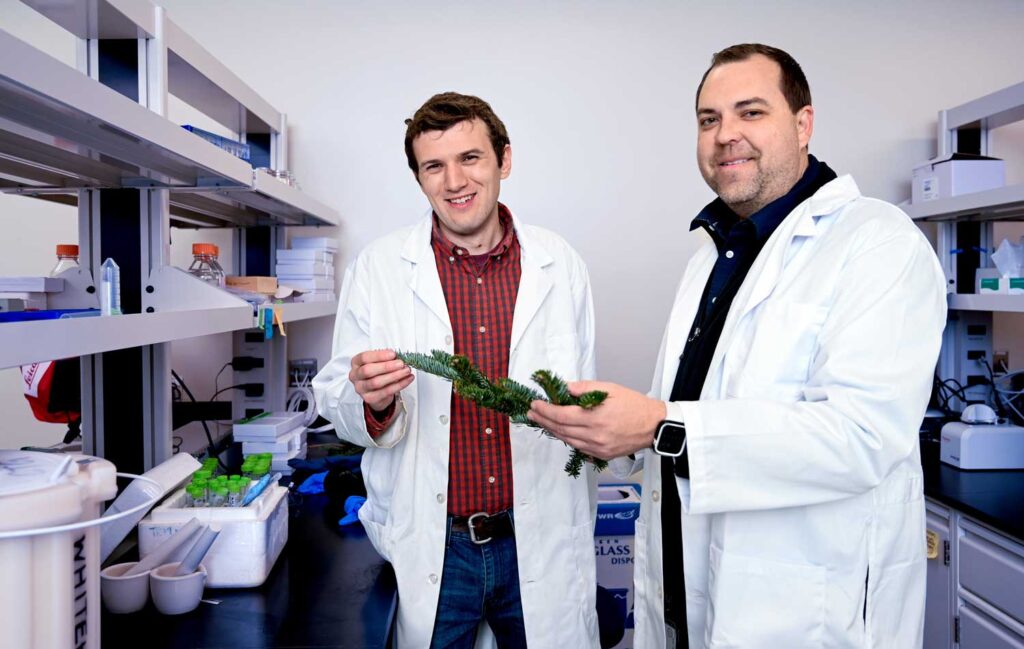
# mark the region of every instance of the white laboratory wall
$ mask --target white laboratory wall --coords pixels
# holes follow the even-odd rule
[[[1024,17],[1018,0],[815,3],[803,1],[694,3],[673,1],[623,2],[345,2],[302,0],[162,0],[173,20],[290,118],[293,169],[304,190],[341,212],[339,268],[370,240],[421,217],[427,205],[406,166],[402,144],[405,120],[431,94],[452,89],[488,99],[508,126],[513,148],[513,170],[501,197],[522,219],[563,233],[590,265],[597,314],[599,375],[646,390],[676,282],[692,250],[684,241],[691,218],[712,197],[695,168],[694,90],[713,52],[735,42],[760,41],[788,49],[803,65],[811,84],[817,116],[811,150],[840,173],[852,173],[865,193],[896,202],[909,198],[910,167],[934,155],[936,111],[1021,81]],[[0,196],[0,213],[8,234],[0,238],[0,273],[38,272],[32,260],[74,229],[74,214],[48,205],[31,209],[48,216],[25,218],[27,199]],[[68,58],[74,51],[15,0],[0,0],[0,27]],[[32,425],[7,376],[0,372],[0,407],[11,414],[0,429],[0,447]],[[294,327],[293,356],[329,355],[331,323],[326,320]],[[185,380],[209,383],[222,362],[203,361],[203,353],[180,354],[175,344],[175,364],[193,363]]]

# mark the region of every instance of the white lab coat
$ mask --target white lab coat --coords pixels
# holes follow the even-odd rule
[[[419,371],[413,384],[402,392],[401,406],[389,429],[375,440],[366,431],[362,401],[347,379],[352,355],[368,349],[388,348],[409,351],[453,350],[453,332],[430,241],[430,216],[418,224],[384,237],[369,245],[346,270],[335,329],[333,359],[312,381],[320,414],[334,423],[340,438],[367,448],[361,465],[368,494],[359,516],[374,547],[394,566],[399,592],[397,646],[422,649],[429,645],[436,612],[443,566],[447,507],[451,383]],[[562,470],[570,454],[567,446],[528,427],[513,425],[510,432],[513,463],[515,528],[525,629],[530,649],[597,647],[595,556],[593,534],[597,482],[590,468],[577,480]],[[533,371],[547,367],[569,381],[594,377],[593,309],[587,269],[575,251],[559,235],[513,220],[521,248],[521,277],[511,332],[510,377],[530,386]]]
[[[920,648],[922,640],[926,564],[922,475],[917,434],[928,401],[946,313],[945,281],[930,244],[904,213],[888,203],[862,197],[852,178],[846,175],[827,184],[786,218],[764,247],[732,304],[699,401],[668,403],[668,418],[685,421],[691,478],[677,481],[683,508],[682,523],[690,649]],[[645,451],[643,501],[636,531],[635,648],[664,648],[659,455]],[[681,353],[718,251],[709,239],[688,263],[674,303],[653,382],[652,396],[668,401]]]

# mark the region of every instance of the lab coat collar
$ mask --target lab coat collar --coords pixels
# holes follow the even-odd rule
[[[718,383],[712,380],[720,368],[723,357],[741,320],[772,294],[790,257],[789,250],[796,237],[811,238],[817,236],[826,225],[821,222],[821,217],[834,213],[860,196],[859,190],[851,175],[844,175],[830,182],[796,208],[782,223],[766,244],[746,276],[753,282],[744,282],[736,296],[728,314],[705,381],[704,390]]]

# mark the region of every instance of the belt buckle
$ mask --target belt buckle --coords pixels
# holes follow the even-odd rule
[[[490,542],[492,538],[481,539],[477,537],[474,525],[474,520],[481,518],[487,518],[489,515],[485,512],[478,512],[468,517],[467,524],[471,541],[475,544],[482,545]]]

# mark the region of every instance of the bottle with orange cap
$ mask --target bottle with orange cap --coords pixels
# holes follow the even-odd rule
[[[218,282],[219,286],[224,287],[226,284],[226,273],[223,268],[219,263],[219,247],[213,244],[213,256],[211,260],[211,265],[218,277]]]
[[[192,248],[194,260],[187,271],[204,281],[216,286],[224,286],[224,274],[217,261],[218,247],[212,244],[206,243],[193,243]]]
[[[56,277],[70,269],[77,269],[80,267],[79,262],[79,246],[74,244],[58,244],[56,247],[57,263],[50,273],[50,277]]]

